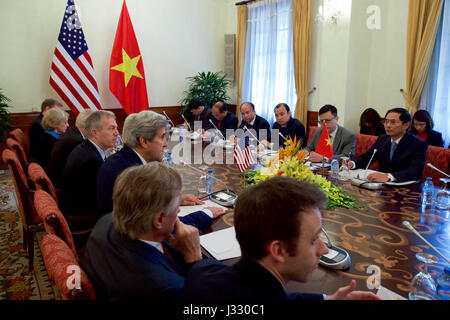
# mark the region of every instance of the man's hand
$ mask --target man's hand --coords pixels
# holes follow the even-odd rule
[[[347,160],[343,160],[342,165],[347,167],[350,170],[354,168],[355,166],[354,162],[349,159],[345,159]]]
[[[192,194],[183,194],[181,198],[181,204],[179,205],[186,206],[195,205],[199,205],[204,204],[204,202],[200,200]]]
[[[270,142],[266,140],[262,140],[261,143],[263,145],[267,148],[269,148],[270,144]]]
[[[322,162],[323,158],[324,158],[323,156],[313,151],[311,151],[309,156],[309,160],[314,163],[321,162]]]
[[[367,180],[375,182],[388,182],[389,180],[388,174],[380,172],[375,172],[377,173],[373,173],[367,176]]]
[[[217,207],[206,207],[203,209],[208,209],[212,212],[213,216],[213,219],[222,215],[227,211],[223,208]]]
[[[327,300],[382,300],[372,292],[364,291],[354,291],[356,287],[356,281],[354,280],[353,279],[349,286],[339,288],[335,293],[331,295],[327,295]]]
[[[174,227],[175,234],[169,235],[167,239],[171,245],[179,251],[183,256],[186,263],[191,263],[202,259],[198,229],[192,226],[182,223],[177,216]]]

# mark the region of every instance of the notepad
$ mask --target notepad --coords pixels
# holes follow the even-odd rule
[[[204,209],[206,207],[215,207],[222,208],[226,210],[229,209],[209,200],[205,200],[204,202],[205,203],[201,205],[189,206],[180,206],[180,211],[178,214],[179,217],[185,216],[193,212],[200,211]]]
[[[407,299],[400,295],[382,286],[380,286],[376,295],[383,300],[407,300]]]
[[[239,244],[236,238],[234,226],[226,229],[221,230],[204,235],[200,236],[200,243],[202,247],[212,255],[215,259],[219,260],[223,260],[240,257],[241,256],[241,252]]]

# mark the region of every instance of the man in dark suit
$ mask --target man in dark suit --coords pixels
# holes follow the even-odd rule
[[[242,117],[242,121],[239,127],[241,129],[247,128],[248,130],[252,130],[252,134],[256,136],[259,141],[266,140],[270,142],[271,139],[270,134],[270,126],[268,122],[263,118],[256,114],[254,104],[250,102],[245,102],[241,104],[240,109]]]
[[[107,158],[100,168],[97,179],[98,209],[100,214],[110,213],[113,209],[113,201],[112,197],[114,184],[119,174],[127,168],[133,166],[146,164],[152,162],[162,162],[164,149],[168,145],[165,136],[165,129],[166,121],[163,116],[155,112],[146,110],[141,112],[129,115],[125,120],[122,135],[124,146],[120,151]],[[202,210],[190,214],[180,219],[185,223],[193,225],[202,230],[212,224],[212,219],[224,213],[223,209],[215,207],[209,207]],[[183,194],[181,197],[181,205],[195,205],[204,203],[191,194]]]
[[[428,145],[422,140],[418,138],[408,131],[411,121],[411,117],[408,111],[403,108],[395,108],[388,111],[385,117],[384,124],[386,131],[386,135],[379,136],[372,147],[364,154],[349,163],[349,169],[360,168],[365,168],[370,160],[375,149],[377,150],[373,158],[372,162],[379,161],[379,172],[368,175],[367,179],[371,181],[380,182],[386,182],[391,181],[400,182],[418,180],[422,179],[422,172],[424,167]]]
[[[189,103],[188,108],[190,111],[194,116],[194,122],[191,123],[191,128],[195,129],[194,128],[195,124],[195,121],[200,121],[201,123],[201,128],[197,128],[205,131],[213,127],[209,120],[212,119],[212,115],[211,110],[209,107],[204,105],[203,102],[198,99],[192,99]]]
[[[234,218],[236,237],[240,245],[242,256],[241,260],[231,267],[216,260],[206,259],[198,262],[192,267],[187,277],[183,293],[184,298],[191,301],[273,301],[297,299],[305,300],[364,299],[378,299],[372,292],[354,291],[356,285],[355,281],[331,295],[295,293],[287,293],[283,287],[290,280],[306,282],[318,266],[320,256],[328,253],[328,249],[319,236],[322,227],[320,208],[327,204],[326,196],[317,185],[299,181],[288,177],[275,177],[247,189],[239,195],[234,211]]]
[[[45,132],[41,124],[43,118],[47,111],[53,108],[57,107],[61,108],[62,104],[56,100],[50,98],[44,100],[41,105],[41,113],[32,121],[29,133],[30,145],[29,153],[30,157],[36,158],[38,155],[38,151],[41,135]]]
[[[272,130],[276,130],[280,133],[278,141],[279,141],[279,146],[284,148],[284,144],[286,140],[283,138],[289,139],[289,136],[293,141],[296,137],[297,143],[301,138],[302,142],[302,148],[306,147],[306,139],[305,128],[303,124],[299,120],[292,117],[290,109],[288,105],[284,103],[281,103],[276,106],[274,110],[276,121],[272,126]]]
[[[70,154],[64,169],[62,185],[62,206],[64,214],[70,216],[77,216],[98,215],[97,202],[97,175],[100,168],[106,158],[106,151],[114,146],[119,133],[113,112],[101,110],[95,111],[87,118],[85,131],[87,140],[78,145]]]
[[[66,132],[56,141],[53,147],[51,155],[48,163],[47,170],[48,175],[52,182],[55,188],[61,188],[64,169],[65,165],[70,154],[75,147],[84,141],[85,133],[85,123],[88,116],[92,113],[92,109],[85,109],[79,113],[76,119],[75,126],[68,128]]]
[[[328,131],[331,143],[333,147],[333,154],[339,158],[343,156],[349,156],[349,154],[354,154],[356,142],[356,135],[345,128],[338,125],[338,121],[339,119],[336,107],[329,105],[324,105],[319,111],[319,122],[321,127],[326,126]],[[315,132],[312,139],[305,150],[310,152],[309,158],[311,162],[322,162],[323,156],[315,152],[322,133],[322,128],[318,128]],[[327,162],[330,160],[325,158]]]
[[[228,136],[231,136],[238,127],[238,119],[236,115],[228,111],[227,108],[228,107],[226,103],[222,101],[218,101],[213,105],[212,110],[212,121],[216,128],[219,129],[223,136],[223,137],[227,138],[226,129],[234,131]]]
[[[93,283],[98,299],[145,299],[145,301],[171,301],[180,299],[187,272],[194,262],[202,259],[198,229],[191,226],[183,224],[177,217],[182,189],[182,178],[176,170],[157,162],[153,162],[146,165],[130,167],[120,174],[114,186],[114,212],[101,217],[95,226],[88,241],[85,256],[85,261],[82,266]]]

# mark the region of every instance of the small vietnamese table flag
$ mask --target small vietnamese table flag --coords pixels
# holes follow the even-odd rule
[[[322,132],[318,143],[315,152],[329,159],[333,158],[333,150],[327,128],[325,124],[323,124],[322,128]]]
[[[110,89],[119,101],[127,114],[136,113],[140,111],[149,109],[143,64],[142,59],[137,41],[129,15],[125,1],[124,0],[122,9],[111,55],[110,66]]]

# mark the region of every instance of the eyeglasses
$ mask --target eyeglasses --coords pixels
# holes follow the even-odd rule
[[[402,122],[394,119],[386,119],[381,121],[383,122],[381,123],[386,124],[390,124],[394,125],[398,123],[400,123]]]
[[[318,124],[325,123],[323,122],[330,123],[337,118],[333,118],[331,119],[326,119],[320,120],[319,118],[318,123]]]

